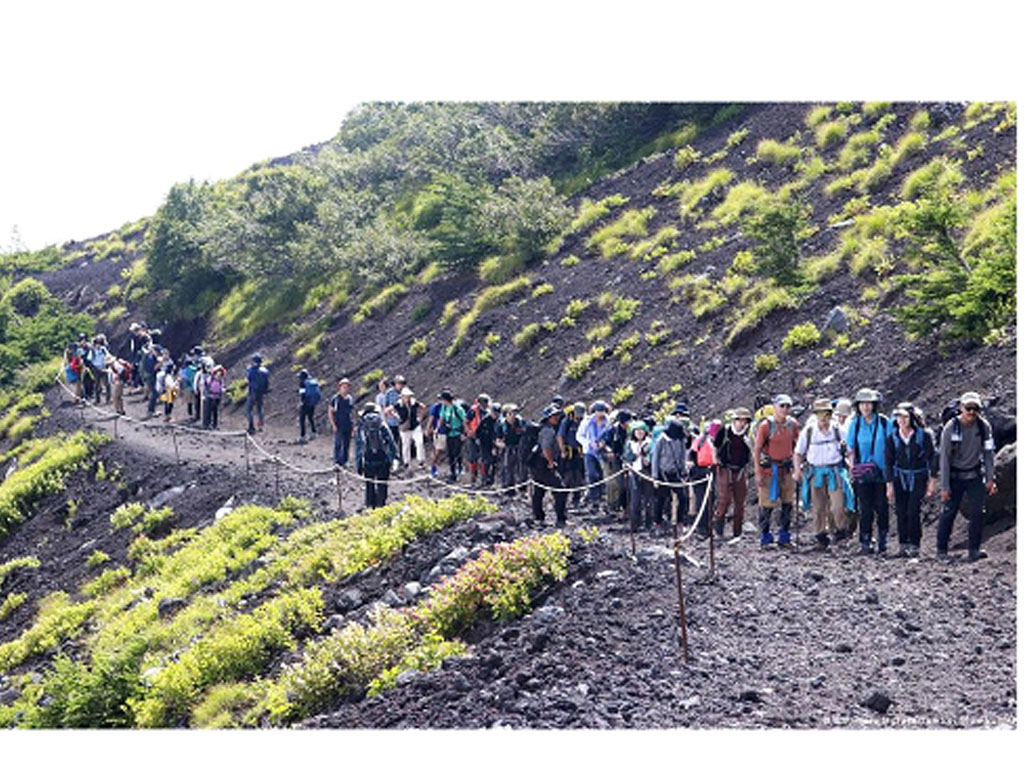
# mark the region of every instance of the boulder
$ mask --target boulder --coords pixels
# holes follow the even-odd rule
[[[867,699],[861,702],[861,705],[873,710],[884,716],[893,703],[892,699],[883,692],[876,691]]]
[[[986,520],[994,520],[1007,515],[1015,516],[1016,512],[1016,446],[1015,442],[1001,448],[995,458],[995,479],[997,487],[996,494],[986,499]]]
[[[149,506],[155,510],[166,505],[175,498],[185,492],[185,486],[175,486],[165,490],[158,494],[149,502]]]
[[[365,600],[363,593],[359,588],[351,587],[342,591],[338,598],[336,599],[335,604],[338,610],[342,612],[349,611],[362,605]]]
[[[158,614],[162,619],[168,617],[187,605],[187,600],[183,598],[172,597],[161,599],[158,604]]]
[[[845,312],[840,306],[835,306],[828,314],[825,321],[825,330],[831,330],[838,334],[847,332],[849,328],[849,322]]]
[[[402,590],[403,596],[406,600],[411,601],[415,600],[422,590],[421,584],[416,581],[410,581],[403,586]]]
[[[339,614],[333,614],[326,619],[324,626],[325,631],[329,631],[343,628],[348,623],[345,617]]]

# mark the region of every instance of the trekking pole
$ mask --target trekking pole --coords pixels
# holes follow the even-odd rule
[[[680,555],[680,542],[678,536],[675,537],[674,553],[676,580],[679,608],[681,639],[683,651],[684,665],[689,663],[688,643],[684,596],[682,586]]]
[[[177,430],[170,426],[172,436],[172,440],[175,452],[176,458],[177,463],[180,464],[181,462],[178,442],[177,437]]]
[[[338,512],[339,516],[343,514],[342,501],[341,471],[341,469],[337,465],[335,468],[335,474],[337,490],[338,504]]]

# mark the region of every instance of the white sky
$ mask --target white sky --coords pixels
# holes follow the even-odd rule
[[[475,98],[646,99],[914,98],[1011,99],[1009,72],[1020,64],[1011,24],[1000,25],[978,2],[952,20],[944,14],[893,11],[893,3],[860,2],[853,10],[823,12],[819,3],[794,4],[787,12],[772,4],[751,4],[769,17],[757,18],[741,4],[729,4],[728,20],[710,9],[664,11],[668,4],[616,4],[612,13],[598,3],[564,4],[523,0],[496,10],[481,10],[487,3],[385,3],[43,2],[4,0],[0,5],[0,249],[8,248],[13,225],[28,248],[90,237],[154,212],[174,182],[227,177],[262,159],[282,155],[333,136],[347,111],[361,101],[375,99]],[[787,45],[772,24],[792,26],[799,43]],[[850,44],[839,45],[840,28],[854,37]]]

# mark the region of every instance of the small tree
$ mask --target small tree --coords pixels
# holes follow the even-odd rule
[[[754,264],[756,273],[773,278],[778,284],[789,285],[798,282],[801,251],[797,234],[805,227],[809,214],[809,207],[801,201],[772,197],[745,218],[741,227],[744,235],[753,241]]]

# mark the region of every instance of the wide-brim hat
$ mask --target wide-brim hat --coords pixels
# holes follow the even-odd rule
[[[410,397],[414,395],[414,393],[410,388],[406,387],[404,387],[401,392],[401,396],[408,396]]]
[[[828,398],[819,398],[814,401],[811,409],[813,413],[818,413],[823,412],[832,413],[834,409],[830,399]]]
[[[853,399],[853,404],[856,405],[862,402],[877,403],[881,403],[881,398],[880,393],[875,390],[868,388],[859,389]]]
[[[544,421],[559,413],[559,408],[553,404],[550,404],[543,409],[540,415],[539,420]]]
[[[732,413],[732,419],[735,420],[740,419],[744,419],[748,421],[752,420],[752,415],[749,409],[743,407],[739,407],[734,409]]]
[[[841,417],[849,416],[852,412],[852,401],[848,398],[839,398],[834,407],[834,414]]]

